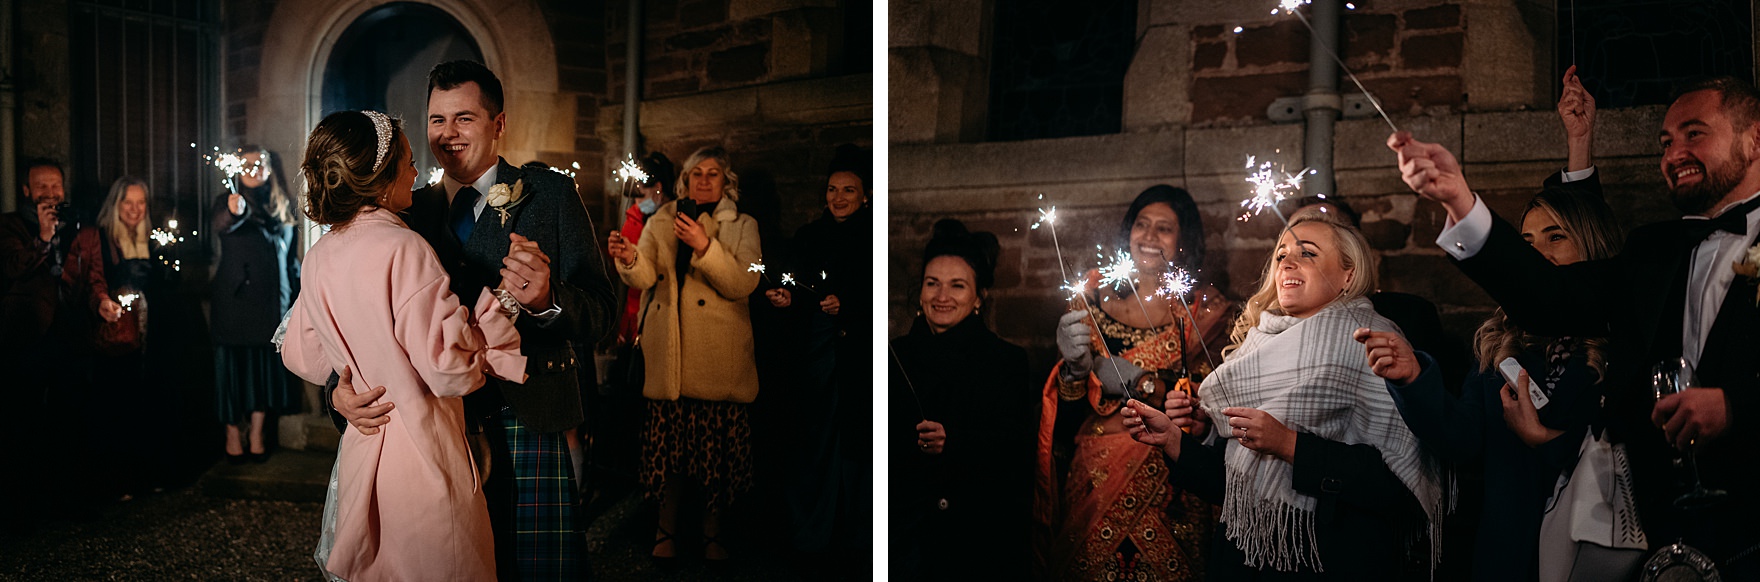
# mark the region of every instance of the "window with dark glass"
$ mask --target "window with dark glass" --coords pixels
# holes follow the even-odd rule
[[[1018,140],[1107,134],[1121,131],[1123,80],[1135,48],[1137,5],[1136,0],[1095,0],[1080,3],[1039,0],[1021,0],[996,3],[988,132],[990,140]]]
[[[1576,61],[1579,76],[1602,108],[1668,103],[1677,84],[1708,76],[1729,75],[1753,81],[1752,6],[1748,0],[1572,0],[1558,3],[1558,69],[1561,73]]]

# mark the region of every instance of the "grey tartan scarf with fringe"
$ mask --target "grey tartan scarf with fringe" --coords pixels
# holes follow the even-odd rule
[[[1362,297],[1333,303],[1307,319],[1265,313],[1240,346],[1200,386],[1201,406],[1219,429],[1215,434],[1232,440],[1223,408],[1244,407],[1263,410],[1293,430],[1348,444],[1367,444],[1377,448],[1391,471],[1412,491],[1427,513],[1434,569],[1435,546],[1439,545],[1441,517],[1447,512],[1440,464],[1424,452],[1394,405],[1383,379],[1370,372],[1363,346],[1352,339],[1353,330],[1364,326],[1379,331],[1399,331],[1396,325],[1375,313],[1371,301]],[[1231,441],[1225,448],[1226,492],[1219,519],[1226,524],[1226,536],[1243,550],[1248,566],[1294,572],[1299,567],[1323,572],[1315,542],[1314,513],[1316,499],[1291,488],[1293,466],[1268,454],[1260,454]]]

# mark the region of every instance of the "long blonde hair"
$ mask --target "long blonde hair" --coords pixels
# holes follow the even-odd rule
[[[1583,260],[1605,259],[1616,255],[1623,243],[1623,236],[1609,206],[1603,200],[1564,188],[1552,188],[1540,192],[1529,203],[1521,216],[1524,222],[1529,214],[1538,211],[1548,212],[1570,238]],[[1479,327],[1474,336],[1474,351],[1482,370],[1489,370],[1504,358],[1511,357],[1548,340],[1527,333],[1514,325],[1500,308]],[[1589,366],[1600,376],[1605,373],[1604,339],[1587,337],[1584,341]]]
[[[1305,224],[1318,224],[1327,226],[1333,234],[1341,255],[1342,266],[1353,274],[1343,290],[1333,302],[1346,301],[1366,295],[1378,287],[1378,269],[1368,243],[1356,228],[1318,214],[1298,215],[1279,235],[1279,240],[1294,227]],[[1230,353],[1243,342],[1250,330],[1257,326],[1263,314],[1286,315],[1287,313],[1278,301],[1275,273],[1278,249],[1274,248],[1267,258],[1259,287],[1248,299],[1242,313],[1235,323],[1230,335],[1231,345],[1224,349],[1225,354]]]
[[[151,226],[150,212],[143,214],[142,220],[131,229],[121,221],[120,206],[126,197],[127,190],[131,187],[139,186],[146,196],[146,201],[150,207],[150,191],[145,181],[135,176],[123,176],[114,181],[100,209],[98,224],[102,231],[118,248],[123,259],[144,259],[149,257],[150,249],[148,243]]]

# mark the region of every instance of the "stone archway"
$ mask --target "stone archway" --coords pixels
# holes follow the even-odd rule
[[[573,149],[573,123],[551,123],[575,118],[575,101],[558,94],[558,72],[554,44],[549,27],[535,0],[422,0],[416,3],[438,8],[458,22],[476,42],[487,66],[496,72],[504,86],[509,122],[501,154],[516,165],[536,158],[539,151],[565,151]],[[307,133],[320,120],[325,63],[346,29],[363,15],[391,2],[384,0],[283,0],[278,3],[264,33],[257,96],[245,101],[249,114],[242,137],[279,151],[292,153],[302,151]]]

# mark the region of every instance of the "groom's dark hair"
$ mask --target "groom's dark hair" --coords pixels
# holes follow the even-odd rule
[[[503,109],[503,89],[501,83],[494,73],[480,63],[468,60],[456,60],[441,63],[432,68],[428,75],[428,90],[430,97],[435,90],[452,90],[467,82],[474,82],[479,86],[483,104],[491,117],[500,114]]]

